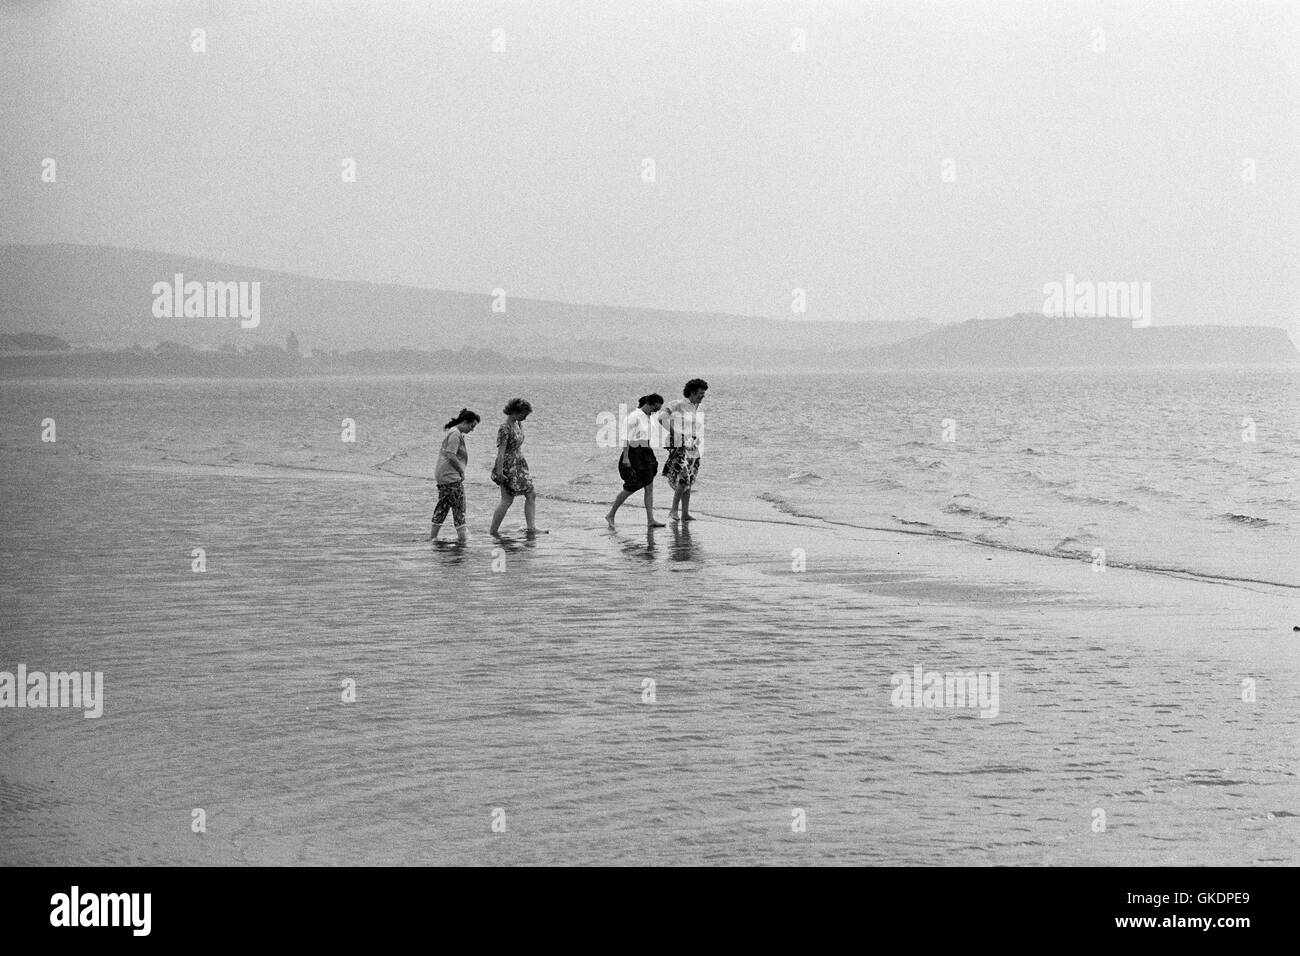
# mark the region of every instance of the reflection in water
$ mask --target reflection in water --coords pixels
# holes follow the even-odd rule
[[[442,565],[449,567],[465,565],[471,554],[482,549],[476,547],[472,541],[462,542],[454,538],[438,539],[432,542],[433,550],[440,558]],[[512,554],[536,548],[535,536],[530,535],[520,539],[503,535],[499,537],[487,537],[487,541],[493,561],[501,560],[507,554]]]
[[[454,566],[464,564],[468,549],[466,543],[453,539],[449,540],[435,539],[432,543],[433,551],[442,559],[441,563],[448,566]]]
[[[531,550],[536,548],[536,535],[527,535],[521,539],[504,535],[494,537],[488,537],[493,549],[500,548],[507,553],[515,553],[525,550]]]
[[[655,537],[655,528],[647,527],[646,532],[645,544],[643,545],[636,539],[624,539],[621,543],[622,551],[630,557],[637,557],[650,562],[654,561],[657,548]]]
[[[702,556],[697,544],[693,541],[690,524],[686,522],[681,522],[672,524],[673,542],[670,552],[670,561],[689,562],[699,560]]]

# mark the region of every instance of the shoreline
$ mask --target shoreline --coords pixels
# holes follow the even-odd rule
[[[1273,864],[1300,860],[1300,785],[1293,767],[1300,660],[1292,589],[1197,579],[1010,549],[948,535],[795,517],[758,498],[728,498],[728,484],[702,483],[691,525],[647,530],[638,500],[627,502],[615,533],[602,520],[616,487],[606,458],[538,457],[540,537],[525,539],[517,501],[497,543],[485,533],[496,488],[472,474],[469,544],[427,542],[433,487],[426,434],[374,427],[358,447],[250,428],[270,407],[259,397],[231,431],[195,431],[188,401],[147,437],[122,429],[131,411],[72,427],[54,448],[14,439],[6,473],[6,665],[104,672],[103,716],[51,710],[0,711],[0,861],[9,863],[282,864],[759,863],[1025,865]],[[891,681],[916,669],[997,675],[997,715],[960,707],[896,707]],[[497,839],[486,821],[495,806],[510,814],[510,839]],[[807,839],[790,840],[791,807],[807,810]],[[577,481],[544,490],[566,460]],[[189,831],[194,807],[208,811],[207,833]],[[207,573],[192,573],[192,548],[206,548]],[[340,700],[341,680],[356,680],[355,702]],[[1109,818],[1105,835],[1090,829],[1098,808]],[[657,516],[671,501],[658,481]]]

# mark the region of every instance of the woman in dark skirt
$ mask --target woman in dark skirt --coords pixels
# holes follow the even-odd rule
[[[659,466],[652,447],[652,431],[657,430],[657,422],[652,423],[654,418],[663,406],[664,398],[656,393],[640,397],[637,410],[628,415],[626,422],[627,439],[618,463],[619,474],[623,481],[623,490],[618,494],[606,516],[610,529],[615,528],[615,514],[628,497],[643,488],[648,527],[664,527],[663,523],[653,520],[653,482]]]

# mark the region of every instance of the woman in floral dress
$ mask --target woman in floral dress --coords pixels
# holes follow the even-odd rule
[[[516,496],[521,494],[525,496],[525,517],[528,534],[538,533],[535,523],[535,490],[530,477],[527,463],[521,452],[524,439],[522,424],[532,411],[531,403],[521,398],[514,398],[502,409],[507,419],[499,428],[497,439],[497,455],[491,478],[501,489],[501,499],[494,513],[489,531],[493,535],[499,534],[500,525]]]
[[[700,432],[704,417],[699,408],[707,392],[708,384],[703,379],[695,378],[687,382],[683,390],[684,399],[672,403],[660,413],[660,421],[663,428],[670,433],[670,451],[662,472],[675,492],[669,515],[671,520],[679,520],[679,504],[681,521],[695,520],[690,513],[691,492],[700,468]]]

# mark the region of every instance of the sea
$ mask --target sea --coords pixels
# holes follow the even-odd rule
[[[637,493],[608,530],[602,517],[620,486],[607,425],[652,390],[675,399],[683,383],[655,373],[538,377],[376,377],[267,380],[18,379],[0,382],[0,671],[103,672],[103,710],[0,706],[0,864],[907,865],[1295,864],[1300,861],[1300,607],[1300,373],[1291,369],[1208,369],[709,374],[693,521],[650,530]],[[499,493],[488,477],[503,405],[516,396],[532,402],[524,449],[537,491],[538,535],[528,536],[517,500],[496,540],[486,530]],[[427,541],[442,424],[465,406],[484,418],[468,439],[468,542]],[[996,707],[912,695],[910,682],[927,673],[976,674],[1000,691]],[[672,493],[659,478],[653,500],[663,522]]]

